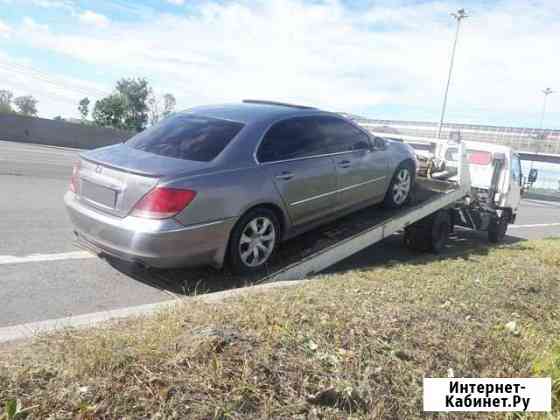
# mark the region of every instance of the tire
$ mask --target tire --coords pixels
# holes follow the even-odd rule
[[[406,228],[405,227],[404,243],[407,248],[413,251],[420,252],[432,252],[438,254],[442,251],[449,237],[451,229],[451,219],[448,211],[443,210],[425,218]]]
[[[451,230],[451,218],[448,211],[440,211],[435,214],[432,224],[431,228],[431,251],[437,254],[441,253],[445,246],[449,238]]]
[[[404,245],[410,250],[414,252],[428,252],[430,248],[429,238],[427,230],[424,226],[419,226],[413,225],[405,228],[404,241]]]
[[[409,203],[411,199],[415,180],[415,176],[413,166],[407,162],[402,162],[397,168],[394,173],[384,199],[383,204],[385,208],[396,209],[401,207]]]
[[[508,222],[503,218],[494,218],[490,223],[488,230],[488,238],[489,242],[494,243],[499,243],[503,241],[506,235],[507,230],[508,226]]]
[[[229,265],[233,273],[239,275],[248,275],[260,273],[264,271],[276,248],[280,238],[280,224],[274,212],[266,208],[256,208],[246,213],[237,223],[232,232],[228,246],[228,259]]]

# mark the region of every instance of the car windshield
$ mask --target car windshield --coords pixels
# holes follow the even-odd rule
[[[203,161],[210,161],[217,157],[227,145],[239,132],[243,128],[243,124],[209,117],[189,114],[181,114],[169,117],[157,124],[131,138],[126,144],[131,147],[140,150],[159,155],[186,160]]]

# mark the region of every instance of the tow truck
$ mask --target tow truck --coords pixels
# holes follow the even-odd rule
[[[450,235],[456,226],[487,233],[489,242],[498,243],[504,239],[508,225],[515,222],[523,185],[518,156],[509,147],[430,139],[435,151],[431,156],[422,155],[427,165],[420,165],[412,205],[390,213],[377,210],[378,214],[370,218],[369,225],[347,237],[339,238],[329,245],[270,274],[265,280],[272,281],[306,278],[400,231],[404,232],[404,245],[411,250],[438,253],[442,251]],[[342,224],[353,222],[352,216]]]
[[[521,174],[511,169],[515,156],[511,150],[504,149],[487,151],[485,159],[490,159],[483,172],[474,158],[472,146],[460,141],[456,143],[432,139],[436,152],[430,156],[418,154],[420,170],[417,175],[413,197],[410,204],[398,210],[389,210],[381,208],[370,208],[351,214],[328,225],[309,232],[281,245],[262,276],[255,279],[238,279],[224,271],[219,273],[212,269],[181,271],[180,275],[175,272],[169,277],[160,271],[151,273],[160,282],[169,283],[170,277],[175,281],[179,279],[189,282],[217,281],[227,283],[231,281],[258,283],[303,279],[318,273],[333,265],[398,232],[404,232],[404,245],[412,250],[437,253],[441,252],[455,226],[487,232],[489,242],[499,242],[504,239],[508,224],[514,222],[520,196]],[[471,182],[473,170],[486,178],[486,185]]]

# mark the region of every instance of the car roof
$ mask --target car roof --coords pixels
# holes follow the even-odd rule
[[[264,121],[272,121],[288,117],[323,114],[331,115],[331,113],[314,108],[288,104],[260,101],[245,101],[240,103],[203,106],[192,108],[183,112],[203,115],[209,117],[218,118],[247,124]]]

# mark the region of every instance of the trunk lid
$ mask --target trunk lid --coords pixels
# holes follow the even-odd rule
[[[101,211],[120,217],[124,217],[128,215],[140,199],[158,184],[161,179],[170,176],[190,173],[194,174],[209,166],[207,162],[198,162],[182,160],[161,156],[135,149],[123,144],[119,144],[83,153],[81,157],[79,173],[79,184],[77,194],[78,199],[84,203]]]
[[[201,162],[174,158],[163,156],[133,148],[125,144],[119,144],[97,149],[81,154],[82,158],[94,163],[98,163],[111,168],[131,173],[145,176],[162,178],[171,175],[176,175],[188,172],[195,172],[198,170],[208,168],[210,162]]]

